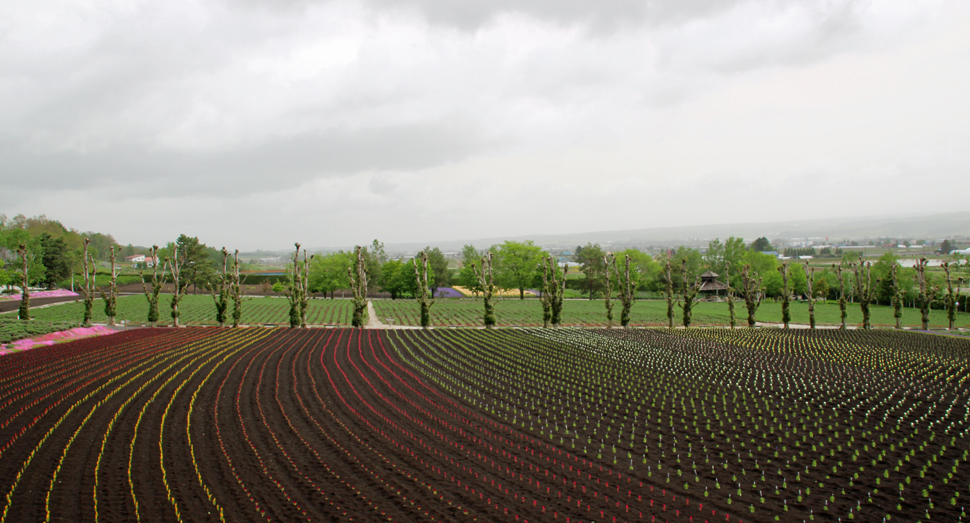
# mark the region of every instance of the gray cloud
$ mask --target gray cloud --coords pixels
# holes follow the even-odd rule
[[[420,229],[425,238],[456,237],[464,227],[479,227],[471,236],[496,236],[537,222],[547,232],[610,227],[610,220],[669,220],[699,188],[714,187],[728,197],[768,201],[799,193],[814,180],[861,190],[879,178],[934,177],[956,186],[947,198],[969,188],[955,173],[967,166],[967,87],[967,8],[953,3],[734,0],[585,2],[560,0],[454,2],[423,0],[264,0],[110,4],[92,3],[16,4],[5,10],[0,36],[0,211],[36,214],[62,208],[67,225],[136,235],[141,225],[114,217],[99,225],[89,210],[108,197],[117,213],[182,208],[186,228],[241,206],[251,210],[245,233],[274,238],[272,230],[311,215],[315,223],[338,224],[343,239],[313,238],[312,244],[352,243],[354,235],[389,237]],[[356,226],[343,216],[356,208],[366,211],[374,222]],[[720,220],[723,211],[696,210],[695,223]],[[818,192],[845,206],[849,197],[843,188]],[[887,189],[866,205],[902,201]],[[552,217],[537,201],[570,210]]]

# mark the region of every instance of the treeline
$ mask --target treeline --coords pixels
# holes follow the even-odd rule
[[[109,234],[90,232],[81,232],[74,229],[69,229],[56,220],[52,220],[43,215],[29,218],[21,214],[12,218],[0,213],[0,285],[19,284],[20,262],[17,252],[22,244],[27,252],[28,284],[32,286],[52,288],[71,278],[72,274],[80,268],[84,242],[89,241],[88,250],[96,261],[103,262],[108,260],[109,252],[112,246],[119,248],[114,238]]]

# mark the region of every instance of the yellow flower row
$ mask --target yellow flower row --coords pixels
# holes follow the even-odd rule
[[[519,293],[518,289],[505,290],[503,289],[496,289],[493,293],[493,297],[512,297],[519,298]],[[455,290],[468,297],[477,297],[482,294],[462,286],[452,286]],[[535,294],[530,291],[526,291],[526,296],[531,296]]]

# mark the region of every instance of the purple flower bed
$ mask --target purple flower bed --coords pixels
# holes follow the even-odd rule
[[[439,287],[434,289],[434,298],[442,297],[445,298],[460,298],[464,296],[461,293],[454,289],[450,287]]]
[[[67,290],[62,290],[45,291],[31,292],[29,297],[33,298],[66,297],[74,297],[79,296],[78,294]],[[12,300],[21,300],[21,294],[13,294],[5,296],[5,297]]]

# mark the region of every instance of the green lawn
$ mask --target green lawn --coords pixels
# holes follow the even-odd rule
[[[66,330],[79,326],[79,322],[56,322],[36,320],[31,320],[23,321],[16,318],[16,313],[13,316],[5,315],[0,318],[0,343],[9,343],[13,341],[54,332]]]
[[[436,325],[482,325],[483,306],[481,300],[465,299],[439,299],[431,308],[432,322]],[[498,325],[541,325],[542,312],[539,300],[496,299],[495,311]],[[563,325],[606,325],[605,306],[603,300],[565,300],[563,307]],[[419,325],[419,306],[415,300],[373,300],[379,321],[401,325]],[[666,325],[666,302],[657,300],[636,301],[631,312],[631,325]],[[697,303],[693,313],[693,325],[725,325],[730,322],[727,303]],[[816,303],[816,318],[819,325],[838,325],[840,313],[836,303]],[[781,303],[765,302],[758,308],[757,318],[759,322],[781,323]],[[872,322],[874,326],[894,326],[893,309],[887,306],[872,306]],[[792,322],[808,324],[807,303],[792,303]],[[904,309],[903,326],[917,327],[921,324],[919,310]],[[847,325],[859,325],[863,319],[858,304],[849,304]],[[940,328],[947,326],[946,313],[940,310],[932,310],[930,318],[931,327]],[[735,302],[738,325],[746,325],[747,312],[742,302]],[[970,327],[970,313],[957,313],[957,327]],[[682,325],[682,311],[679,307],[675,309],[675,325]],[[617,325],[620,314],[620,302],[614,301],[614,318]]]
[[[262,297],[244,300],[242,324],[289,324],[289,303],[285,298]],[[315,299],[310,301],[307,317],[308,323],[319,325],[329,324],[336,325],[349,325],[352,312],[351,300],[329,300]],[[180,325],[216,324],[214,302],[210,295],[186,295],[180,303]],[[41,321],[51,322],[64,321],[80,322],[83,316],[83,303],[78,301],[31,310],[31,317]],[[146,323],[148,308],[147,299],[143,296],[123,296],[118,298],[116,322],[121,322],[126,320],[130,323]],[[171,325],[170,307],[171,295],[161,295],[159,303],[160,325]],[[102,299],[95,299],[92,318],[94,323],[104,323],[106,318]],[[0,315],[0,318],[15,318],[17,312]]]

